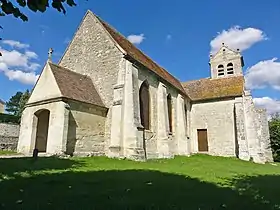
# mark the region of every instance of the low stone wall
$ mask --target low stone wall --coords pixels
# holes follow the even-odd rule
[[[14,151],[16,150],[18,141],[19,135],[20,126],[15,124],[1,123],[0,124],[0,150],[10,150]]]

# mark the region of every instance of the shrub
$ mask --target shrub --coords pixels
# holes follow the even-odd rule
[[[4,123],[19,124],[20,122],[20,117],[18,116],[16,116],[8,114],[0,113],[0,123]]]

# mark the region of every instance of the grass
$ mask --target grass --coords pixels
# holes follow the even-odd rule
[[[4,150],[0,150],[0,155],[13,155],[18,154],[16,152],[12,151]]]
[[[0,159],[0,209],[84,209],[114,209],[118,210],[135,209],[209,209],[280,209],[280,166],[268,164],[260,165],[231,158],[213,157],[205,155],[196,155],[189,157],[178,157],[168,160],[156,160],[145,162],[135,162],[127,160],[117,160],[104,157],[59,159],[60,158],[40,158],[36,161],[31,158],[18,158]]]

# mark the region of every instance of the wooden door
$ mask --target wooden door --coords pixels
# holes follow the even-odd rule
[[[201,152],[208,152],[208,144],[207,133],[207,129],[199,129],[197,130],[198,142],[198,151]]]

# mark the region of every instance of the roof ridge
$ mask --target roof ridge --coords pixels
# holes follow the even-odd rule
[[[54,78],[63,97],[88,103],[94,104],[101,107],[105,107],[104,103],[95,87],[91,78],[87,75],[81,74],[77,72],[75,72],[69,69],[53,63],[49,62],[50,67],[50,71],[52,71]],[[87,90],[91,89],[91,91]]]
[[[210,77],[206,77],[206,78],[195,79],[183,82],[181,82],[182,84],[191,82],[195,82],[203,80],[207,80],[212,79]]]
[[[125,39],[138,50],[146,57],[149,59],[155,64],[166,71],[165,69],[158,64],[151,58],[147,55],[140,49],[137,47],[131,42],[121,33],[114,27],[107,22],[105,21],[101,18],[95,14],[93,12],[93,16],[94,14],[101,22],[102,23],[106,24],[109,27],[116,33],[121,36]]]
[[[209,77],[203,78],[192,80],[187,81],[183,82],[180,83],[184,84],[192,82],[196,82],[206,80],[212,80],[210,81],[217,80],[221,80],[235,78],[244,77],[244,75],[232,75],[234,76],[227,77],[213,78]]]
[[[90,78],[88,75],[79,73],[71,70],[67,68],[54,63],[49,62],[50,65],[54,65],[56,67],[61,68],[72,73],[73,74],[79,75],[85,77]],[[52,68],[51,70],[53,70]]]
[[[160,77],[165,80],[173,86],[178,89],[185,94],[186,94],[182,86],[180,81],[163,67],[161,66],[150,57],[146,54],[140,49],[132,43],[122,34],[115,28],[101,18],[97,15],[92,12],[93,15],[100,21],[104,28],[111,36],[116,43],[130,56],[134,59],[141,63],[144,66],[156,74]],[[127,51],[129,50],[124,49],[120,43],[120,41],[116,39],[117,38],[113,36],[109,30],[110,30],[118,36],[119,36],[129,43],[132,47],[146,59],[150,62],[152,63],[152,65],[159,69],[161,72],[162,70],[162,74],[167,74],[178,83],[177,86],[181,85],[180,86],[182,87],[176,87],[176,85],[172,83],[169,79],[165,77],[156,71],[156,69],[153,70],[152,68],[148,66],[140,59],[137,59],[133,56],[129,54],[131,53]]]
[[[231,77],[214,79],[210,79],[198,80],[190,82],[185,83],[184,86],[186,93],[190,96],[191,100],[195,101],[213,99],[218,98],[233,97],[242,96],[243,93],[244,81],[242,76],[234,76],[236,77]]]

